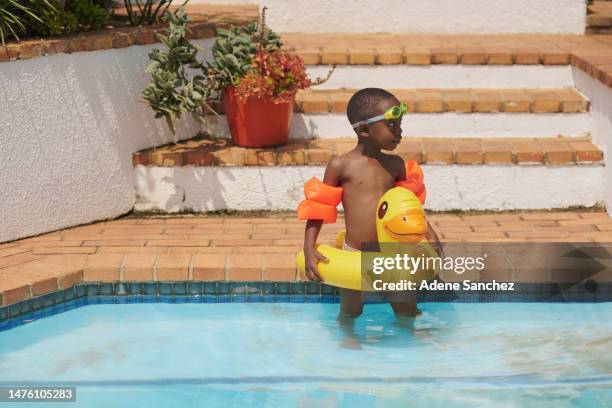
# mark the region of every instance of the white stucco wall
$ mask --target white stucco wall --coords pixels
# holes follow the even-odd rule
[[[424,165],[428,194],[426,208],[433,210],[496,210],[564,208],[571,206],[593,206],[602,202],[604,196],[603,165],[546,166],[540,165],[490,165],[458,166]],[[134,209],[140,211],[156,210],[166,212],[227,210],[294,210],[303,198],[303,185],[312,176],[322,178],[325,166],[213,167],[155,167],[138,165],[135,169],[137,197]]]
[[[586,9],[585,0],[387,0],[374,2],[366,0],[310,0],[306,1],[286,0],[191,0],[189,4],[208,3],[257,3],[261,6],[268,6],[268,24],[274,29],[280,32],[415,32],[442,33],[566,33],[583,34],[585,29]]]
[[[0,63],[0,215],[0,242],[6,241],[120,215],[129,211],[133,206],[135,198],[131,154],[138,150],[171,141],[172,138],[163,121],[154,119],[152,111],[138,99],[148,80],[145,69],[148,64],[148,53],[159,44],[83,53],[66,54]],[[184,137],[192,137],[199,129],[191,119],[180,122],[178,133]],[[200,40],[199,45],[209,48],[211,40]]]
[[[612,89],[608,87],[584,72],[578,69],[573,70],[576,88],[589,98],[591,102],[590,110],[592,123],[592,140],[604,150],[604,156],[606,164],[605,179],[605,202],[608,213],[612,216],[612,158],[610,158],[610,154],[612,146]]]

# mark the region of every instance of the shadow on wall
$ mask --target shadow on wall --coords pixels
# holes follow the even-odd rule
[[[135,210],[140,211],[160,211],[173,213],[182,211],[197,212],[228,210],[294,210],[303,196],[303,184],[312,176],[322,177],[322,169],[315,166],[235,167],[155,167],[137,166],[135,170],[136,182],[136,199]]]
[[[131,157],[134,151],[172,141],[173,137],[168,130],[164,121],[155,119],[152,110],[140,101],[140,95],[149,80],[145,71],[148,61],[147,53],[160,44],[83,53],[65,54],[2,63],[0,74],[0,182],[5,198],[0,203],[0,212],[14,215],[0,220],[0,242],[11,240],[72,226],[118,216],[131,210],[135,201],[133,171]],[[198,124],[190,118],[178,123],[177,134],[188,138],[198,133]]]

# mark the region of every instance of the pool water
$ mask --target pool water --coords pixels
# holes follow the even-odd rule
[[[368,305],[352,331],[339,329],[336,319],[338,304],[229,304],[151,304],[91,305],[46,318],[0,333],[0,385],[35,383],[71,384],[77,386],[77,403],[65,406],[101,407],[266,406],[333,407],[459,407],[468,406],[525,407],[601,407],[612,405],[612,303],[421,303],[422,314],[412,324],[397,322],[387,304]]]

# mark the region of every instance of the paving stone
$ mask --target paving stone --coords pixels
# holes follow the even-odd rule
[[[226,268],[228,257],[226,254],[213,253],[209,254],[199,254],[193,255],[192,264],[192,279],[195,280],[207,281],[224,280],[225,278]]]
[[[173,253],[169,254],[160,254],[155,269],[154,275],[157,281],[183,281],[189,279],[189,271],[191,258],[190,254]]]

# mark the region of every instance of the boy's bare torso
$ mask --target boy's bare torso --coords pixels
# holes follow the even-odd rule
[[[346,229],[346,241],[348,245],[356,249],[361,249],[361,244],[365,242],[377,242],[376,223],[375,215],[379,198],[388,190],[393,187],[396,181],[403,177],[404,169],[403,160],[397,156],[382,154],[376,158],[367,157],[352,151],[339,157],[342,163],[342,171],[340,177],[340,182],[343,189],[342,203],[344,208]]]

